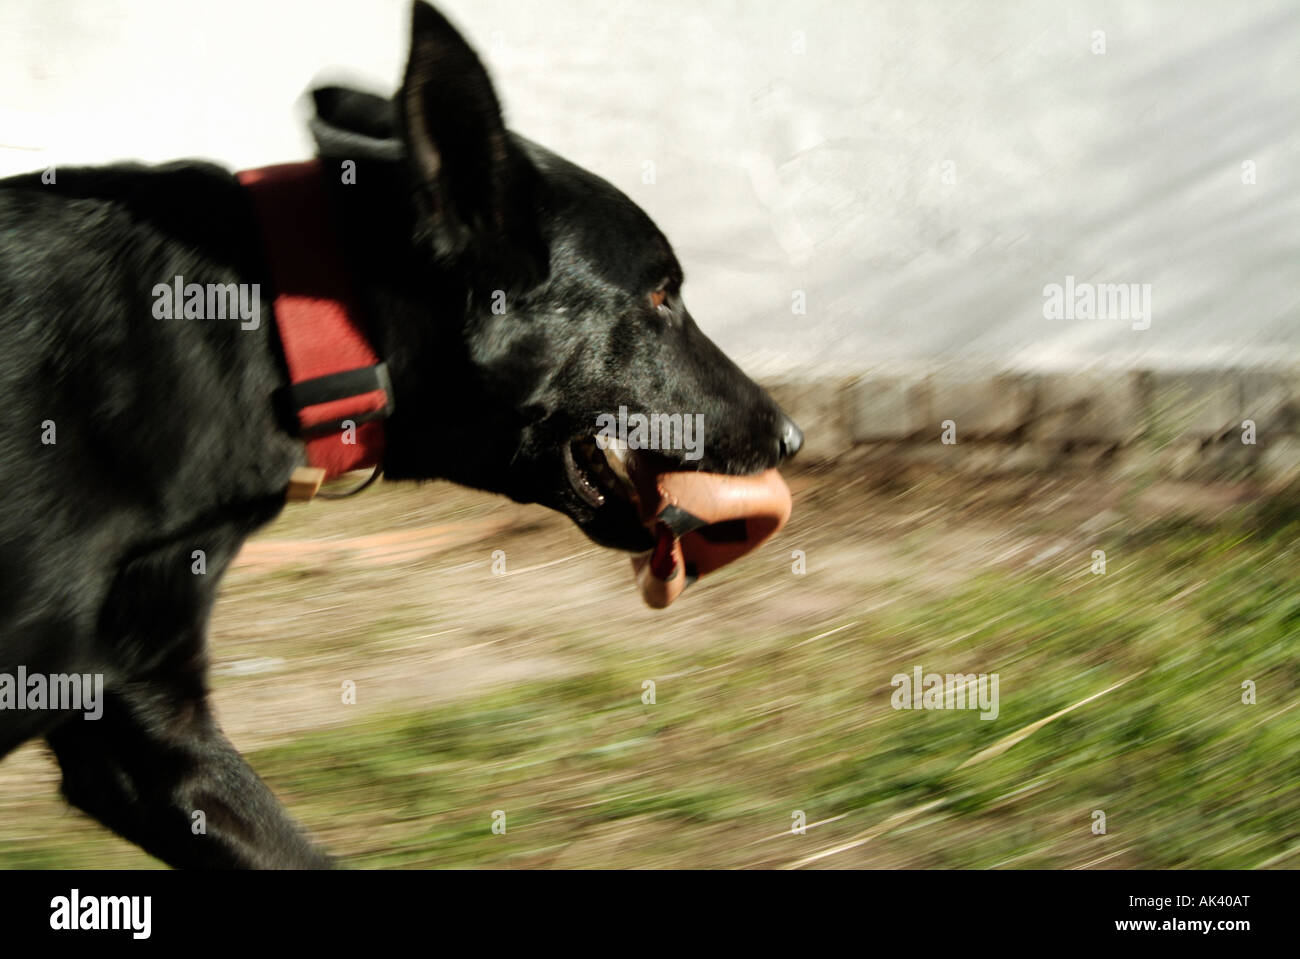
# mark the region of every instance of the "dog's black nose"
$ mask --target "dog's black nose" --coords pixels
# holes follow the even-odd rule
[[[802,447],[804,440],[804,435],[798,426],[787,416],[783,415],[781,422],[780,451],[782,459],[794,456]]]

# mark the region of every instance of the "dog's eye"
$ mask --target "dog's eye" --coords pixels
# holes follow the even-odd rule
[[[662,288],[655,291],[650,294],[650,302],[661,318],[671,324],[676,322],[676,316],[668,302],[668,294],[666,289]]]

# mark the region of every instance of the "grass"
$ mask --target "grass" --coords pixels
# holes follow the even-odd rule
[[[655,705],[641,703],[643,672],[611,661],[577,679],[527,686],[449,710],[387,718],[346,739],[322,734],[254,757],[313,824],[343,842],[376,826],[401,844],[353,840],[357,866],[450,866],[527,864],[731,866],[796,860],[819,843],[815,834],[777,838],[799,808],[813,821],[848,814],[836,824],[839,837],[936,799],[925,828],[879,840],[883,861],[941,867],[1073,866],[1113,853],[1119,863],[1152,867],[1250,868],[1300,843],[1300,664],[1296,655],[1300,624],[1295,525],[1276,530],[1177,525],[1121,537],[1108,551],[1108,573],[1095,576],[1083,565],[1024,578],[993,571],[957,594],[879,617],[815,643],[795,647],[801,636],[681,656],[662,670],[682,676],[658,683]],[[994,723],[960,712],[896,712],[889,707],[889,676],[919,663],[928,671],[999,672],[1002,712]],[[1004,736],[1133,675],[1127,685],[1044,726],[1005,752],[964,769],[960,765]],[[491,811],[507,811],[507,835],[491,834]],[[1244,680],[1256,683],[1258,704],[1241,703]],[[1106,813],[1107,834],[1092,834],[1095,809]]]
[[[1249,868],[1300,866],[1300,554],[1300,513],[1272,503],[1205,521],[1154,522],[1102,536],[1108,571],[1092,575],[1090,550],[1027,569],[995,566],[948,592],[881,607],[869,595],[839,611],[838,622],[857,624],[815,640],[813,631],[717,636],[693,646],[632,650],[579,631],[563,638],[565,648],[586,651],[581,672],[568,678],[524,683],[445,706],[373,716],[348,728],[311,732],[248,758],[312,832],[353,867],[695,867],[794,866]],[[968,711],[893,710],[890,679],[919,665],[927,672],[999,673],[1001,713],[993,722]],[[61,813],[61,840],[0,840],[0,866],[140,865],[143,855],[69,813]],[[789,830],[796,809],[813,825],[803,836]],[[491,831],[496,810],[506,813],[505,834]],[[655,703],[642,702],[644,681],[655,681]],[[1242,703],[1245,681],[1255,684],[1257,703]],[[1095,810],[1105,814],[1106,834],[1094,834]]]

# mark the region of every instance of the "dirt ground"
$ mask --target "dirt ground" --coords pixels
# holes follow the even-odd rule
[[[595,547],[559,515],[440,483],[417,486],[382,485],[353,500],[296,505],[246,546],[226,578],[212,623],[211,644],[215,702],[220,722],[244,753],[287,743],[306,733],[336,729],[340,737],[364,717],[440,707],[518,686],[582,675],[596,659],[636,660],[783,634],[811,644],[855,625],[853,617],[950,593],[988,572],[1086,568],[1090,549],[1105,533],[1166,515],[1212,517],[1250,501],[1256,492],[1246,485],[1118,484],[1101,474],[1025,475],[986,479],[865,471],[847,463],[834,470],[805,469],[788,475],[795,499],[794,516],[783,534],[744,561],[691,588],[669,611],[652,611],[640,604],[627,557]],[[80,817],[57,800],[57,770],[41,745],[31,742],[0,764],[0,862],[7,844],[31,845]],[[347,680],[356,683],[357,703],[345,706],[339,691]],[[494,572],[494,552],[504,551],[505,575]],[[795,550],[804,552],[806,573],[794,573]]]

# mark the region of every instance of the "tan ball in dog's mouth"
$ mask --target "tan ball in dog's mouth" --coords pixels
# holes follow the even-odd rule
[[[655,608],[667,607],[696,579],[727,565],[762,545],[782,528],[792,512],[792,499],[785,481],[775,468],[747,477],[695,471],[656,471],[639,468],[635,454],[613,444],[600,444],[611,469],[633,489],[642,521],[655,536],[655,548],[632,559],[637,584],[646,603]]]

